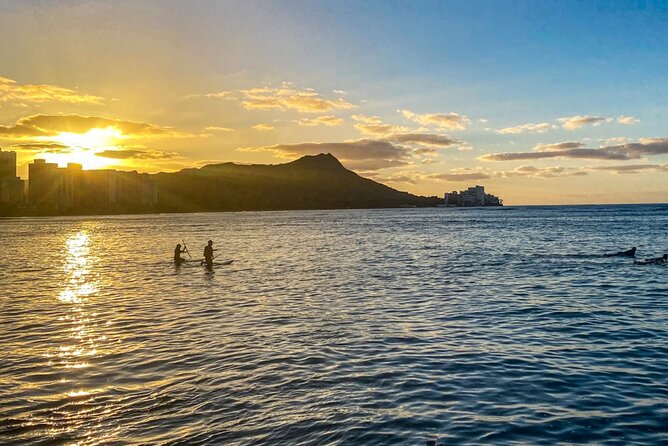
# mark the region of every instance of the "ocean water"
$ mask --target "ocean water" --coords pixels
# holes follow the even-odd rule
[[[605,257],[601,254],[637,245],[639,257],[655,257],[668,252],[668,205],[636,206],[529,207],[484,209],[405,209],[17,219],[0,220],[0,349],[0,444],[146,444],[425,445],[429,439],[439,444],[668,444],[668,266],[635,266],[630,259]],[[195,261],[177,269],[171,261],[174,245],[184,239],[197,259],[207,239],[213,239],[221,259],[234,259],[234,264],[206,270]]]

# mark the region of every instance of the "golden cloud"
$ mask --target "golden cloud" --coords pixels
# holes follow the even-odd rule
[[[225,127],[215,126],[209,126],[204,128],[205,131],[222,132],[230,132],[234,131],[234,129]]]
[[[273,130],[276,128],[273,125],[264,123],[260,123],[260,124],[253,125],[252,128],[259,131],[268,131]]]
[[[94,129],[103,129],[111,127],[117,129],[126,137],[182,137],[191,135],[170,128],[147,123],[136,122],[97,117],[74,115],[44,115],[38,114],[18,119],[13,125],[0,126],[0,138],[9,139],[26,139],[52,137],[64,132],[82,134]]]
[[[52,85],[42,84],[20,84],[13,80],[4,77],[0,77],[0,102],[37,103],[51,101],[80,104],[83,103],[96,104],[100,104],[104,102],[104,98],[97,96],[86,94],[81,94],[73,90],[66,88]]]
[[[587,125],[598,126],[604,122],[610,122],[611,118],[604,117],[598,116],[571,116],[557,119],[557,121],[561,122],[563,128],[569,130],[573,130],[578,129]]]
[[[313,118],[303,118],[295,122],[301,126],[316,126],[320,125],[329,126],[338,126],[343,124],[343,119],[337,117],[332,115],[326,115]]]
[[[286,83],[281,88],[257,87],[248,89],[225,91],[203,95],[203,97],[240,100],[243,108],[254,110],[270,110],[275,109],[283,111],[292,110],[305,113],[320,113],[338,109],[351,109],[355,106],[342,98],[329,99],[322,97],[318,92],[309,88],[294,88],[291,83]]]
[[[353,126],[364,134],[375,135],[379,136],[394,133],[405,132],[409,130],[407,127],[385,124],[379,117],[356,114],[351,116],[353,120],[358,122]]]
[[[544,122],[542,123],[531,123],[510,127],[503,128],[497,131],[498,134],[514,134],[533,133],[531,132],[539,133],[543,133],[554,127],[551,124]]]
[[[464,115],[452,112],[447,114],[438,113],[422,114],[418,114],[408,110],[400,110],[400,112],[405,118],[425,126],[434,126],[442,129],[455,130],[464,130],[471,123],[471,119]]]

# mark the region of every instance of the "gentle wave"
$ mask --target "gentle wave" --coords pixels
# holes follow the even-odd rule
[[[4,347],[0,372],[0,442],[71,444],[423,444],[430,439],[442,444],[659,444],[668,442],[668,267],[657,265],[638,267],[630,259],[603,256],[635,245],[643,257],[659,256],[668,249],[668,205],[640,206],[533,207],[491,210],[428,209],[285,212],[67,218],[9,219],[2,221],[0,344]],[[207,239],[213,239],[222,257],[235,263],[207,270],[195,262],[176,269],[170,260],[174,245],[184,240],[197,260]]]

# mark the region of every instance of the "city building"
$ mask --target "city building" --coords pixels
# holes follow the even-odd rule
[[[444,199],[446,206],[502,206],[502,200],[494,195],[486,194],[483,186],[476,185],[463,191],[454,191],[450,193],[445,193]]]
[[[20,205],[24,203],[25,199],[25,182],[16,176],[16,169],[17,163],[16,152],[10,151],[4,151],[0,148],[0,205]]]
[[[29,165],[29,185],[28,190],[29,204],[41,210],[54,211],[88,211],[92,212],[103,211],[139,211],[149,209],[157,204],[157,184],[146,174],[140,174],[135,171],[131,172],[124,172],[112,170],[83,170],[80,164],[69,163],[65,169],[41,159],[35,159],[33,163]]]
[[[3,151],[0,147],[0,178],[16,177],[16,169],[17,161],[16,152],[10,151]]]

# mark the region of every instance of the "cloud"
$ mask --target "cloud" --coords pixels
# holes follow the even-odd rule
[[[295,121],[298,125],[303,126],[316,126],[320,125],[329,126],[338,126],[343,124],[343,119],[337,117],[332,115],[325,115],[312,118],[303,118],[299,120]]]
[[[581,128],[588,125],[597,126],[603,123],[610,123],[614,121],[620,124],[627,125],[633,125],[639,123],[639,120],[631,116],[620,116],[616,118],[599,116],[573,116],[569,117],[559,118],[556,120],[561,124],[562,128],[569,130],[573,130]],[[496,130],[498,134],[513,134],[536,133],[543,133],[554,128],[558,128],[557,126],[546,122],[540,123],[530,123]]]
[[[421,147],[416,149],[415,150],[414,148],[413,153],[419,155],[432,156],[436,156],[438,155],[438,151],[436,148],[432,147]]]
[[[14,144],[10,147],[19,151],[31,151],[53,153],[59,153],[68,152],[71,150],[69,146],[63,144],[57,143],[28,143],[24,144]]]
[[[85,103],[94,104],[103,104],[104,98],[97,96],[86,94],[81,94],[73,90],[66,88],[52,85],[42,84],[20,84],[13,80],[4,77],[0,77],[0,102],[37,103],[52,101],[79,104]]]
[[[471,123],[471,119],[466,116],[455,113],[442,114],[438,113],[430,114],[418,114],[408,110],[400,110],[400,113],[407,119],[425,126],[435,126],[441,129],[456,130],[464,130]]]
[[[269,146],[240,148],[236,150],[249,152],[264,151],[274,152],[280,156],[291,158],[306,155],[314,155],[322,153],[330,153],[336,157],[349,168],[364,170],[376,170],[384,168],[400,166],[408,163],[404,160],[410,156],[410,150],[387,141],[361,139],[355,141],[324,143],[312,143],[280,144]]]
[[[363,133],[379,136],[386,140],[398,143],[434,147],[449,147],[463,142],[442,134],[419,132],[409,132],[407,127],[386,124],[377,116],[369,116],[358,114],[350,116],[356,122],[355,127]]]
[[[260,123],[260,124],[253,125],[252,128],[259,131],[268,131],[273,130],[276,128],[273,125],[264,123]]]
[[[0,126],[0,138],[9,139],[52,137],[64,132],[77,133],[81,134],[95,128],[102,129],[110,127],[116,128],[126,137],[159,137],[163,136],[180,137],[190,135],[175,130],[169,127],[163,127],[152,124],[120,120],[97,117],[74,115],[44,115],[38,114],[18,119],[13,125],[5,126]]]
[[[504,178],[520,176],[534,178],[551,178],[569,176],[580,176],[587,175],[587,171],[577,168],[571,168],[555,166],[556,167],[547,167],[541,168],[533,166],[521,166],[509,171],[505,171],[497,172],[496,175]]]
[[[234,129],[225,127],[213,126],[209,126],[204,128],[204,131],[221,132],[230,132],[234,131]]]
[[[205,97],[232,100],[239,100],[244,108],[255,110],[269,110],[276,109],[284,111],[291,110],[306,113],[320,113],[338,109],[351,109],[355,106],[342,98],[329,99],[322,97],[318,92],[309,88],[296,88],[289,83],[285,83],[281,88],[260,87],[239,90],[223,91],[201,95]]]
[[[219,92],[211,93],[203,95],[203,97],[220,99],[233,100],[237,99],[238,96],[235,91],[221,91]],[[190,95],[192,96],[187,96],[190,97],[197,97],[201,95]]]
[[[113,159],[144,159],[142,160],[150,159],[154,160],[159,159],[173,159],[181,157],[177,152],[168,152],[157,150],[124,149],[120,149],[114,150],[110,149],[95,153],[95,156]]]
[[[625,137],[612,137],[602,140],[598,140],[603,143],[601,144],[604,145],[618,145],[623,144],[629,142],[629,138]]]
[[[520,177],[535,179],[547,179],[565,177],[586,176],[593,172],[608,172],[614,174],[636,174],[644,172],[664,172],[668,173],[668,164],[639,164],[635,165],[621,165],[605,166],[583,167],[564,167],[560,166],[546,167],[539,167],[531,165],[526,165],[520,166],[512,170],[502,171],[492,171],[484,167],[473,167],[453,169],[447,172],[424,175],[417,175],[417,177],[429,180],[463,182],[499,178],[506,179]]]
[[[461,181],[473,181],[493,178],[492,177],[492,173],[484,168],[477,167],[475,168],[466,168],[452,169],[446,173],[442,173],[426,175],[425,178],[434,180],[445,181],[452,181],[456,182]]]
[[[399,133],[387,136],[386,139],[395,142],[407,144],[417,144],[432,147],[448,147],[462,143],[463,142],[445,135],[426,133]]]
[[[350,117],[357,122],[354,127],[365,134],[380,136],[400,132],[405,132],[409,130],[407,127],[393,125],[391,124],[385,124],[378,116],[368,116],[357,114]]]
[[[396,174],[390,175],[380,175],[374,172],[364,172],[364,176],[370,177],[377,181],[382,183],[405,184],[416,184],[421,177],[421,175],[417,172],[401,172]]]
[[[498,134],[512,134],[535,133],[543,133],[554,127],[551,124],[544,122],[542,123],[530,123],[516,126],[512,127],[503,128],[497,131]]]
[[[639,120],[631,116],[621,116],[617,118],[617,122],[620,124],[627,125],[634,125],[640,122]]]
[[[391,168],[405,166],[409,164],[406,161],[398,160],[373,159],[367,160],[355,160],[341,159],[340,161],[348,168],[353,170],[360,171],[370,171]]]
[[[566,142],[555,143],[543,144],[538,144],[534,146],[532,150],[542,152],[558,151],[570,149],[578,149],[584,147],[585,145],[584,143],[576,141],[570,141]]]
[[[529,152],[504,153],[483,155],[477,159],[485,161],[507,161],[537,159],[556,158],[601,160],[626,160],[639,159],[645,156],[663,155],[668,154],[668,138],[645,138],[636,143],[628,143],[601,147],[597,149],[583,148],[584,144],[579,142],[572,142],[537,145]]]
[[[45,143],[39,143],[17,144],[13,144],[10,148],[18,152],[37,152],[45,154],[67,154],[72,152],[72,148],[68,145],[52,142]]]
[[[662,172],[668,172],[668,165],[644,164],[638,165],[627,165],[605,166],[600,166],[590,167],[589,170],[598,171],[606,171],[617,174],[635,174],[647,171]]]
[[[578,129],[587,125],[597,126],[604,122],[610,122],[611,118],[604,117],[598,116],[571,116],[557,119],[557,121],[561,122],[563,128],[569,130],[573,130]]]

